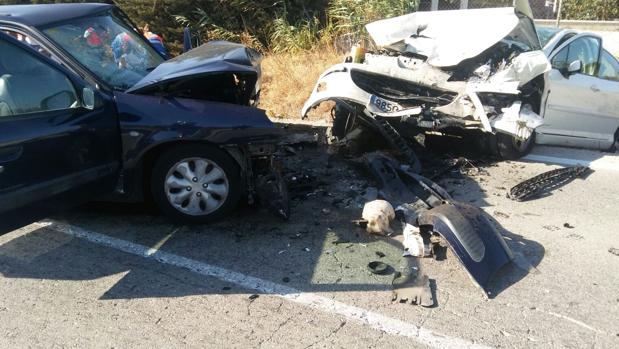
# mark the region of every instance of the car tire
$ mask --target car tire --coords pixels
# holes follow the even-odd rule
[[[498,154],[502,159],[509,160],[515,160],[520,158],[528,154],[532,149],[535,143],[535,133],[532,134],[531,137],[524,141],[519,140],[513,136],[500,133],[497,133],[496,138],[496,142]]]
[[[184,223],[197,224],[208,223],[224,216],[236,207],[243,191],[240,170],[236,163],[227,153],[216,147],[205,145],[190,145],[175,147],[164,152],[156,161],[152,171],[150,184],[152,197],[155,204],[161,211],[173,220]]]

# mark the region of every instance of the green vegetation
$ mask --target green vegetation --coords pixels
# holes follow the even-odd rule
[[[581,20],[619,20],[619,0],[564,0],[563,2],[562,19]]]
[[[140,25],[146,22],[150,23],[151,29],[163,35],[173,51],[180,51],[183,26],[189,26],[205,40],[223,39],[240,42],[263,51],[294,53],[318,47],[346,46],[366,38],[364,25],[375,20],[417,11],[421,0],[415,0],[261,0],[116,0],[115,3]],[[619,0],[564,0],[563,17],[569,19],[606,20],[619,18]],[[482,7],[509,6],[513,0],[469,0],[469,7]],[[0,0],[0,4],[34,3],[87,2],[86,0]],[[441,8],[457,8],[461,0],[440,0]]]

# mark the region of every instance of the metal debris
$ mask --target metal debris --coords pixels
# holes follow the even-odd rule
[[[367,267],[370,272],[377,275],[385,275],[389,274],[393,272],[392,268],[387,264],[379,261],[374,261],[369,263],[368,263]]]

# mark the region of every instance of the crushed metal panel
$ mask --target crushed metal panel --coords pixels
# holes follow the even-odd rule
[[[536,77],[545,73],[549,72],[552,68],[551,64],[543,51],[538,50],[536,51],[524,52],[515,57],[507,68],[494,74],[489,80],[491,82],[519,82],[518,87],[520,87],[532,80]]]
[[[526,140],[531,137],[535,129],[543,124],[543,119],[535,113],[527,106],[522,106],[521,102],[518,101],[513,103],[510,107],[503,109],[501,114],[492,120],[491,124],[497,131],[515,136],[518,140]]]
[[[509,7],[505,8],[443,11],[423,12],[418,12],[394,18],[382,20],[368,24],[366,28],[376,44],[383,47],[405,41],[411,52],[428,57],[427,63],[439,67],[455,66],[463,60],[474,57],[504,38],[518,25],[519,21],[514,8]]]

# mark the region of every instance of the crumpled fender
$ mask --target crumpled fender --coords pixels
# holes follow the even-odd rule
[[[513,259],[513,254],[496,228],[492,225],[479,208],[463,203],[451,202],[436,207],[421,213],[418,218],[419,227],[429,227],[445,239],[454,253],[466,269],[476,284],[485,291],[492,275]]]
[[[320,76],[318,81],[313,90],[312,94],[303,107],[301,113],[301,117],[305,117],[311,108],[317,107],[320,103],[330,100],[340,100],[367,107],[372,114],[381,116],[394,117],[413,115],[417,115],[421,113],[422,109],[417,107],[403,109],[396,112],[386,113],[379,110],[369,103],[371,95],[359,87],[354,83],[350,74],[351,69],[355,68],[357,69],[368,70],[367,66],[361,64],[349,63],[341,63],[330,68]]]
[[[491,121],[491,125],[498,132],[504,133],[512,135],[521,140],[526,140],[530,138],[537,127],[543,125],[544,121],[540,116],[531,110],[530,106],[524,105],[519,101],[513,103],[510,107],[502,109],[502,113]]]
[[[370,95],[358,87],[352,80],[350,73],[350,68],[345,64],[339,64],[330,68],[324,73],[320,77],[313,90],[312,94],[303,107],[300,116],[305,117],[310,109],[317,106],[324,101],[333,100],[341,100],[353,102],[364,106],[369,101]]]

